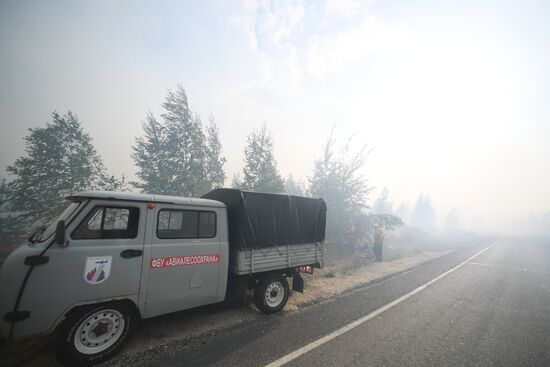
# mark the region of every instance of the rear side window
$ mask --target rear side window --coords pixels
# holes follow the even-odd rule
[[[216,236],[216,215],[214,212],[206,211],[180,210],[168,209],[159,210],[157,226],[157,238],[162,239],[191,238],[211,238]]]
[[[216,233],[216,216],[214,212],[208,212],[204,211],[199,213],[199,237],[209,238],[210,237],[215,237]]]
[[[128,239],[137,238],[139,218],[139,208],[129,207],[118,207],[96,206],[73,232],[72,239]]]

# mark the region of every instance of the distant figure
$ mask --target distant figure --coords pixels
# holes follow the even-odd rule
[[[369,244],[366,240],[365,243],[363,246],[363,257],[368,258],[370,257],[369,248]]]
[[[382,251],[383,247],[384,235],[378,223],[374,223],[374,240],[373,251],[376,258],[376,261],[381,262],[382,260]]]

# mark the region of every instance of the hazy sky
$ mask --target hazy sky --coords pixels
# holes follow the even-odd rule
[[[538,215],[550,209],[550,1],[329,1],[321,2],[279,1],[176,1],[172,2],[108,1],[0,1],[0,172],[24,152],[23,137],[29,127],[44,126],[52,111],[75,111],[112,173],[132,177],[136,170],[129,153],[148,110],[158,115],[166,88],[181,83],[187,91],[191,108],[205,119],[212,112],[220,128],[229,180],[241,168],[247,132],[265,122],[273,133],[280,172],[306,180],[333,125],[340,143],[354,132],[357,147],[367,142],[372,150],[365,173],[376,188],[372,200],[386,184],[395,205],[405,200],[412,206],[420,192],[429,193],[441,219],[456,205],[463,226],[489,229],[512,226],[531,212]]]

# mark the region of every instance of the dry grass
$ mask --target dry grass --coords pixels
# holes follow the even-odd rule
[[[434,258],[442,255],[447,252],[432,253],[422,252],[417,252],[413,255],[399,258],[397,253],[394,254],[394,260],[384,261],[379,263],[370,261],[362,258],[357,258],[346,264],[327,267],[316,272],[314,276],[308,275],[304,275],[307,285],[303,294],[292,292],[285,310],[294,311],[306,305],[318,302],[332,298],[352,289],[376,280],[398,272],[404,271]]]

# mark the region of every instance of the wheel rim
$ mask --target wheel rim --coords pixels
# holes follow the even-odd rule
[[[87,354],[95,354],[104,351],[115,343],[121,336],[124,330],[125,322],[123,315],[118,311],[111,309],[106,309],[94,313],[83,321],[79,326],[74,338],[74,346],[80,353]]]
[[[285,294],[285,290],[283,284],[278,281],[270,283],[266,289],[265,296],[265,300],[266,304],[270,307],[275,307],[279,306],[282,302],[284,298]]]

